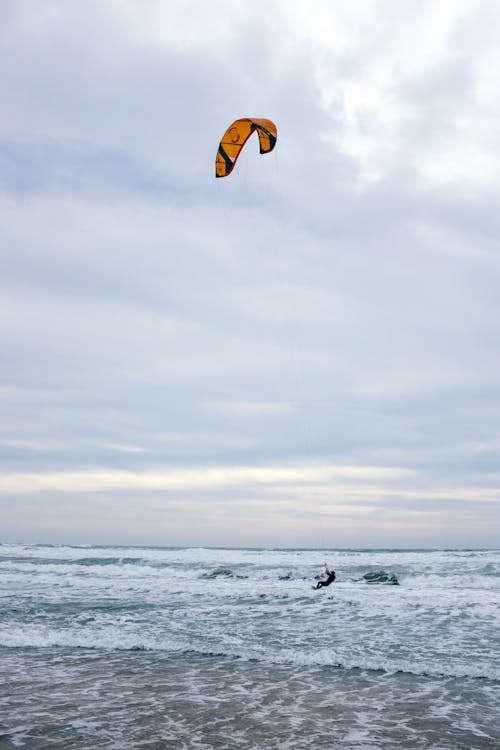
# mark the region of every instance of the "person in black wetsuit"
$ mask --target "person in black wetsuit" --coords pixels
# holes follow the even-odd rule
[[[325,566],[326,570],[326,579],[318,581],[315,588],[318,589],[328,586],[333,583],[336,577],[336,574],[334,570],[329,570],[328,566]]]

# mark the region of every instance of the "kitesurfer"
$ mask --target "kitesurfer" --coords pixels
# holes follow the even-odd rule
[[[315,588],[318,589],[328,586],[333,583],[336,577],[336,574],[334,570],[330,570],[326,564],[325,567],[325,571],[326,579],[318,581]]]

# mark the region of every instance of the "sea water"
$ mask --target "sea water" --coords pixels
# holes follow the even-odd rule
[[[187,749],[367,749],[499,750],[500,738],[500,551],[294,550],[119,548],[2,544],[0,548],[0,750],[59,748],[66,750]],[[338,579],[328,588],[312,588],[325,562],[336,569]]]

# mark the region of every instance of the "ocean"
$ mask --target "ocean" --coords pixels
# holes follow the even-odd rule
[[[0,749],[133,750],[237,750],[316,750],[338,748],[344,750],[498,750],[500,746],[500,551],[484,550],[315,550],[167,548],[0,544]],[[316,591],[313,587],[326,562],[337,571],[337,580],[330,586]]]

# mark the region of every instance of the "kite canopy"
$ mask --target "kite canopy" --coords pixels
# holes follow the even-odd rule
[[[233,122],[226,131],[220,142],[216,157],[216,177],[223,177],[230,174],[244,145],[253,132],[257,131],[259,138],[261,154],[271,152],[276,144],[277,136],[277,129],[275,124],[270,120],[263,118],[242,118]]]

